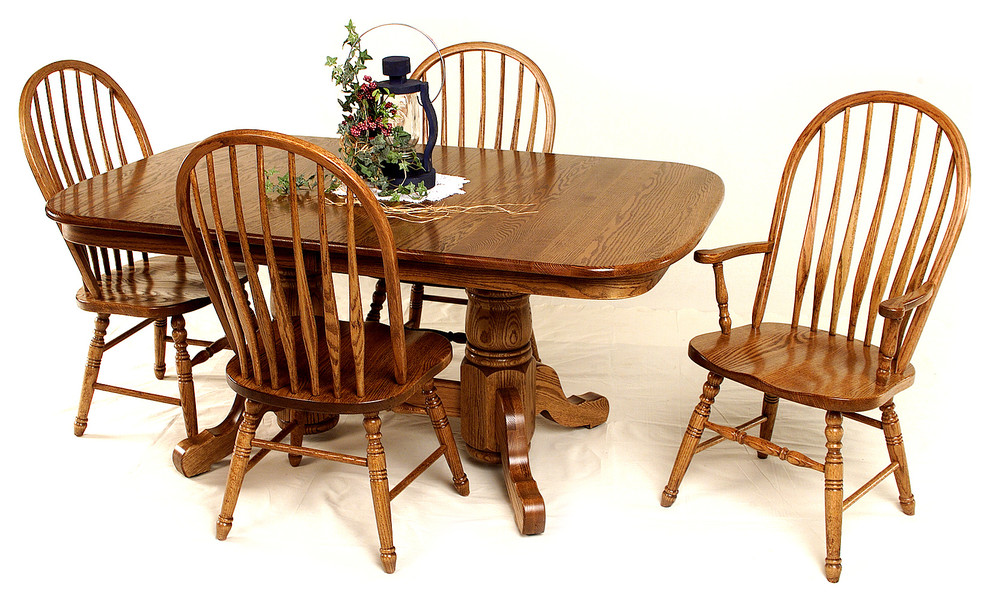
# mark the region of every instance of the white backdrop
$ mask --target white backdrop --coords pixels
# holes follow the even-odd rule
[[[2,539],[15,557],[0,566],[0,591],[58,593],[97,591],[107,599],[151,599],[255,591],[326,597],[355,592],[394,595],[445,588],[458,597],[565,595],[576,598],[650,591],[659,596],[687,593],[705,583],[707,595],[864,594],[895,582],[894,590],[958,592],[979,583],[987,525],[979,432],[966,433],[948,414],[981,424],[986,395],[973,375],[986,361],[980,330],[987,273],[979,240],[988,222],[980,191],[985,162],[985,67],[987,45],[976,1],[905,2],[609,2],[583,8],[561,3],[375,2],[131,2],[25,2],[4,10],[2,147],[6,195],[3,376],[7,417]],[[445,490],[436,473],[400,497],[394,509],[400,572],[387,577],[378,570],[374,524],[362,474],[312,462],[293,472],[273,457],[249,475],[230,540],[216,543],[212,532],[227,466],[195,479],[182,479],[171,467],[169,452],[182,433],[177,411],[132,400],[96,399],[86,438],[72,438],[71,425],[92,319],[73,306],[78,277],[48,219],[20,147],[15,112],[22,84],[35,69],[56,59],[79,58],[101,66],[123,85],[141,113],[155,149],[164,150],[230,128],[259,127],[295,134],[335,133],[339,116],[325,56],[338,54],[348,18],[362,30],[393,20],[423,28],[442,46],[468,40],[500,41],[536,60],[551,81],[558,111],[555,152],[679,161],[708,168],[724,178],[726,198],[701,247],[765,238],[781,168],[794,139],[814,114],[839,96],[873,88],[915,93],[945,110],[966,136],[975,172],[970,216],[918,354],[918,384],[899,399],[919,512],[911,518],[900,515],[891,481],[847,512],[841,584],[829,586],[822,575],[823,533],[819,479],[733,447],[697,457],[673,509],[660,509],[658,498],[705,374],[683,352],[690,336],[717,327],[710,269],[684,260],[652,291],[636,299],[605,303],[533,299],[542,356],[557,368],[569,394],[597,390],[613,402],[609,423],[591,431],[568,431],[542,421],[533,444],[534,473],[548,504],[547,533],[534,538],[516,535],[497,470],[468,463],[474,493],[465,500]],[[879,435],[849,427],[844,441],[850,492],[864,458],[863,477],[886,456]],[[230,399],[216,361],[197,378],[201,427],[218,421]],[[820,455],[821,415],[781,408],[806,431],[778,431],[785,444]],[[424,40],[394,29],[376,34],[375,58],[401,49],[417,62],[431,50]],[[147,378],[145,357],[125,352],[112,369],[126,378]],[[409,417],[393,417],[386,427],[424,441],[430,434]],[[729,285],[755,280],[759,265],[743,260]],[[752,291],[744,287],[730,298],[742,324]],[[390,466],[401,466],[405,441],[390,448]],[[719,399],[757,399],[727,385]],[[207,331],[217,325],[203,312],[189,321]],[[428,316],[437,324],[459,322],[455,312]],[[505,581],[508,569],[526,576],[522,586]]]

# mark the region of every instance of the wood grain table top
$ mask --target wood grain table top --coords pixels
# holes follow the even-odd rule
[[[512,203],[515,212],[461,212],[424,224],[391,219],[403,278],[426,283],[581,298],[624,298],[644,293],[654,286],[669,266],[689,253],[699,242],[721,204],[725,188],[718,175],[699,167],[669,162],[439,146],[433,155],[438,172],[468,178],[463,194],[451,196],[439,203],[463,207]],[[73,242],[187,255],[175,208],[174,178],[191,144],[156,154],[58,192],[47,204],[47,215],[62,225],[64,237]],[[311,141],[336,151],[336,139],[309,137]]]

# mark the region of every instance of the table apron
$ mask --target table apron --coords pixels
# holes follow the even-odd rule
[[[399,270],[403,281],[460,288],[472,288],[568,298],[604,300],[630,298],[646,293],[655,286],[666,272],[667,266],[642,274],[588,278],[524,272],[513,272],[404,260],[399,252]],[[170,234],[154,234],[132,231],[66,224],[62,224],[62,235],[68,242],[125,250],[186,256],[191,255],[184,238]],[[371,277],[382,277],[381,260],[373,257],[359,257],[358,266],[361,274]],[[255,254],[255,260],[261,263],[266,262],[263,253]],[[334,270],[345,271],[346,266],[335,266]]]

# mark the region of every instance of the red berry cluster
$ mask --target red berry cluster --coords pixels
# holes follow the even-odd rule
[[[371,119],[363,121],[351,126],[350,131],[351,135],[355,137],[359,137],[366,132],[373,136],[379,133],[383,134],[387,136],[392,134],[394,125],[383,122],[385,121],[381,118]]]
[[[366,99],[371,98],[373,90],[377,89],[377,83],[369,76],[364,76],[364,81],[365,83],[361,85],[357,93],[357,97],[360,99]]]
[[[387,136],[392,136],[395,126],[390,122],[396,115],[397,107],[384,96],[379,96],[376,102],[373,92],[379,87],[370,76],[363,76],[363,82],[356,93],[358,100],[367,101],[361,103],[367,116],[364,120],[351,125],[349,132],[355,138],[365,136],[374,137],[380,134]],[[381,102],[381,106],[376,106],[377,102]]]

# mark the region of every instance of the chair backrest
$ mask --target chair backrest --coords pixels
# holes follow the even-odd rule
[[[121,166],[132,160],[149,156],[153,153],[146,131],[131,101],[118,84],[101,69],[82,61],[64,60],[52,63],[40,69],[29,78],[23,89],[19,106],[19,118],[22,141],[26,157],[44,198],[48,201],[58,192],[77,183]],[[69,244],[70,249],[82,274],[84,283],[91,292],[97,292],[96,280],[122,265],[120,251]],[[126,252],[124,261],[133,266],[133,254]]]
[[[936,294],[966,216],[970,186],[970,167],[967,147],[958,129],[944,113],[924,100],[902,93],[879,91],[848,95],[825,108],[806,127],[790,152],[781,181],[769,234],[770,250],[765,256],[753,312],[753,323],[758,326],[763,319],[775,267],[789,247],[796,257],[794,289],[782,291],[786,297],[793,293],[792,325],[801,324],[870,343],[875,330],[880,302],[929,285]],[[903,326],[899,365],[906,368],[933,303],[927,302]],[[788,212],[800,221],[785,229]]]
[[[432,96],[443,83],[437,110],[440,127],[439,144],[446,145],[454,136],[447,131],[456,129],[456,146],[474,146],[482,148],[552,152],[555,132],[555,105],[548,81],[538,66],[521,52],[501,44],[485,42],[467,42],[446,47],[429,57],[415,69],[410,78],[429,81]]]
[[[395,381],[406,382],[406,355],[400,287],[393,235],[382,208],[365,182],[330,152],[311,143],[274,132],[239,130],[216,134],[194,147],[181,165],[176,180],[176,202],[182,230],[239,362],[242,375],[250,375],[258,385],[277,383],[286,377],[293,393],[365,395],[365,328],[358,274],[359,255],[366,262],[369,246],[380,258],[386,291]],[[334,270],[346,272],[348,327],[341,329],[333,278]],[[272,171],[288,175],[288,189],[283,196],[265,190]],[[242,259],[247,273],[247,287],[242,286],[236,263]],[[331,366],[331,382],[320,381],[320,364]],[[299,189],[301,179],[313,183],[313,190]],[[353,359],[353,374],[341,370],[348,367],[347,355]],[[301,331],[298,349],[293,328]],[[263,282],[262,263],[267,266],[267,279]]]

